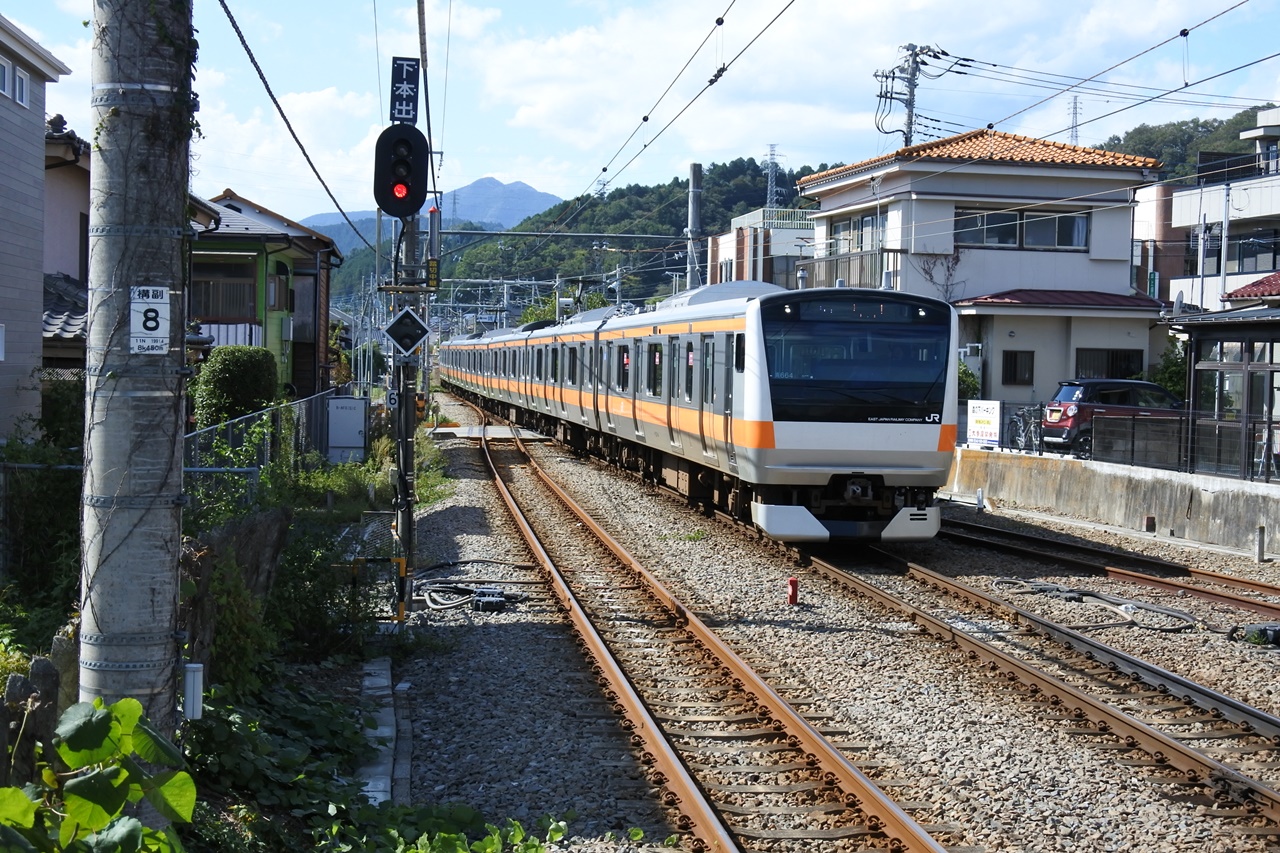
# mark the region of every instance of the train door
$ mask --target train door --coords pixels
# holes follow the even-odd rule
[[[633,369],[629,377],[630,387],[629,395],[630,399],[630,418],[635,435],[642,440],[644,436],[644,422],[642,416],[642,404],[640,398],[652,369],[650,365],[654,356],[647,351],[643,339],[634,339],[632,351],[634,362]]]
[[[665,407],[669,441],[672,446],[678,449],[681,445],[680,418],[683,392],[681,387],[685,372],[682,344],[678,337],[670,337],[667,344],[667,380],[665,384]]]
[[[600,396],[597,407],[597,411],[605,427],[612,431],[616,431],[613,414],[614,392],[617,386],[614,366],[619,357],[615,344],[602,344],[603,356],[599,366],[599,376]]]
[[[701,358],[696,404],[698,408],[698,429],[703,455],[714,457],[718,454],[718,446],[716,440],[716,421],[715,404],[718,388],[715,381],[715,343],[713,335],[702,335],[700,340]]]
[[[736,460],[735,441],[733,426],[734,382],[745,368],[745,335],[729,333],[725,335],[722,394],[719,410],[721,414],[726,457],[730,470],[737,470]]]

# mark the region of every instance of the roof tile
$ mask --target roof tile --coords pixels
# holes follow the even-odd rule
[[[1159,301],[1141,294],[1122,294],[1106,292],[1051,289],[1028,289],[1011,290],[955,301],[956,306],[983,305],[1042,306],[1088,308],[1114,308],[1157,309],[1163,305]]]
[[[1229,292],[1225,298],[1230,299],[1257,298],[1280,296],[1280,272],[1276,272]]]
[[[989,130],[975,130],[963,134],[906,147],[879,157],[809,175],[799,180],[800,186],[832,179],[898,161],[919,161],[928,160],[978,162],[995,162],[1025,164],[1157,169],[1161,167],[1160,161],[1150,158]]]

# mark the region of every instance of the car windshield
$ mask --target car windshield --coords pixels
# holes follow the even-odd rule
[[[1076,402],[1080,400],[1083,395],[1083,386],[1079,385],[1062,385],[1059,388],[1052,402]]]

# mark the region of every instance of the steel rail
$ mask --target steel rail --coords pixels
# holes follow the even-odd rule
[[[1280,587],[1265,582],[1187,566],[1156,558],[1139,555],[1120,554],[1079,544],[1049,540],[1029,534],[964,521],[946,520],[939,535],[963,543],[1040,558],[1049,557],[1077,567],[1158,588],[1192,594],[1208,600],[1258,612],[1273,618],[1280,618],[1280,604],[1198,587],[1163,575],[1181,575],[1198,581],[1267,595],[1280,596]],[[1105,562],[1108,555],[1148,566],[1147,570],[1127,569],[1113,566]],[[1036,547],[986,539],[985,535],[1000,536],[1025,542],[1044,542],[1048,547]],[[1099,557],[1101,562],[1063,553],[1051,549],[1058,546]]]
[[[923,851],[930,853],[945,853],[947,848],[938,842],[900,806],[891,799],[806,720],[743,659],[697,616],[682,605],[676,597],[588,514],[530,457],[530,468],[607,548],[648,586],[653,595],[683,623],[685,628],[720,659],[756,698],[768,720],[784,726],[788,735],[796,738],[805,750],[815,758],[826,777],[856,799],[854,805],[867,815],[868,828],[887,836],[891,850],[912,853]]]
[[[1240,726],[1243,731],[1270,738],[1280,746],[1280,718],[1121,651],[1083,633],[1067,627],[957,580],[904,560],[908,576],[985,606],[998,609],[1010,615],[1014,621],[1027,627],[1137,680],[1194,704],[1213,715]]]
[[[651,758],[661,776],[660,784],[669,792],[664,804],[677,809],[688,823],[680,829],[694,835],[702,850],[718,853],[739,853],[740,849],[702,791],[697,785],[628,679],[622,667],[588,617],[560,571],[544,548],[499,474],[490,452],[489,440],[486,435],[479,442],[497,488],[530,549],[550,580],[554,593],[564,608],[632,725],[632,735],[644,742],[647,757]]]
[[[1053,704],[1067,707],[1075,717],[1092,721],[1101,733],[1116,735],[1129,744],[1143,748],[1157,761],[1181,772],[1190,782],[1201,782],[1243,804],[1255,806],[1270,819],[1280,821],[1280,793],[1230,767],[1196,751],[1170,736],[1114,708],[1097,698],[1004,652],[916,606],[834,565],[815,558],[811,561],[813,569],[841,586],[855,590],[906,616],[938,640],[952,644],[1010,678],[1015,679],[1043,695]],[[935,574],[900,557],[873,549],[892,562],[906,564],[920,573]],[[992,600],[986,594],[969,587],[975,601]]]

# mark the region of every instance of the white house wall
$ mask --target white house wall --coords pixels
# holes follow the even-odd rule
[[[1230,221],[1280,216],[1280,176],[1267,176],[1232,185],[1230,199]],[[1225,185],[1218,184],[1173,193],[1171,225],[1176,228],[1189,227],[1202,223],[1202,214],[1208,223],[1220,223],[1223,218]]]

